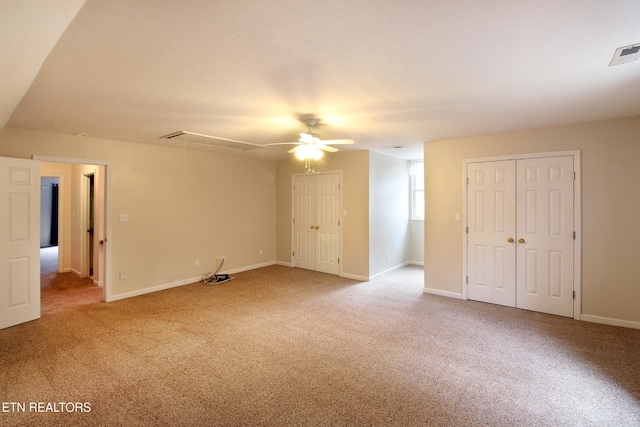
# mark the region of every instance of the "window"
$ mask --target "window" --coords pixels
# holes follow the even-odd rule
[[[412,161],[410,164],[411,190],[411,219],[416,220],[424,220],[425,208],[424,185],[424,161]]]

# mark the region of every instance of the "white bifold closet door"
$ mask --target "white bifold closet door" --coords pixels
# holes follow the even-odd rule
[[[473,163],[467,165],[468,186],[467,191],[468,224],[467,255],[468,286],[467,294],[470,299],[565,316],[573,317],[574,211],[574,197],[573,156],[561,156]]]
[[[339,275],[340,239],[340,174],[330,174],[294,176],[293,196],[293,266]]]

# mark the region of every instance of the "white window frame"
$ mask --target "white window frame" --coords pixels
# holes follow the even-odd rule
[[[410,161],[409,172],[410,176],[411,204],[411,220],[424,221],[424,214],[425,208],[423,203],[421,216],[416,214],[416,210],[418,203],[416,200],[416,195],[418,192],[422,192],[422,201],[426,204],[424,197],[425,190],[424,185],[424,160],[414,160]]]

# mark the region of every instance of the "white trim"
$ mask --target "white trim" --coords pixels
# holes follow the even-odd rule
[[[198,283],[202,280],[202,276],[186,279],[168,283],[155,286],[121,294],[111,296],[111,301],[115,301],[124,299],[143,295],[190,284]],[[273,262],[268,262],[234,269],[223,272],[219,274],[232,274],[256,269],[274,265],[275,261]]]
[[[288,267],[292,267],[291,263],[288,263],[280,261],[276,261],[275,264],[276,265],[278,265]]]
[[[468,274],[467,263],[467,239],[466,228],[468,224],[467,211],[467,195],[468,187],[466,182],[467,178],[467,168],[469,163],[475,163],[510,160],[516,160],[538,158],[568,156],[572,156],[576,175],[574,182],[574,229],[576,236],[574,243],[574,288],[575,294],[573,314],[574,319],[579,320],[583,317],[581,313],[582,269],[582,224],[581,220],[582,216],[582,203],[581,196],[582,188],[581,184],[582,180],[581,169],[581,150],[570,150],[566,151],[535,153],[518,154],[502,156],[468,159],[462,159],[462,183],[463,187],[462,196],[463,217],[462,226],[462,274],[461,279],[462,299],[468,299],[468,285],[465,280]]]
[[[370,281],[370,278],[365,276],[355,275],[347,273],[342,273],[338,276],[345,278],[366,282]]]
[[[619,319],[603,317],[583,314],[580,320],[589,322],[609,325],[614,326],[630,328],[635,329],[640,329],[640,322],[636,321],[630,321]]]
[[[270,261],[272,262],[267,262],[238,268],[229,270],[220,273],[224,274],[232,274],[247,271],[270,266],[276,264],[275,261]]]
[[[410,262],[406,262],[399,264],[381,272],[370,276],[370,279],[374,279],[375,278],[391,272],[402,268],[408,265],[409,263]]]
[[[196,283],[202,280],[202,276],[196,277],[179,281],[169,283],[155,286],[138,290],[115,295],[111,295],[111,299],[110,302],[129,298],[139,296],[146,294],[160,291],[189,284]]]
[[[575,234],[574,247],[574,289],[575,293],[574,304],[574,319],[578,320],[582,320],[582,234],[582,190],[581,153],[580,149],[573,152],[574,160],[574,170],[575,174],[574,187],[574,230]]]
[[[436,289],[425,287],[423,289],[424,294],[425,293],[430,294],[447,297],[458,299],[465,299],[461,293],[458,293]]]
[[[65,157],[48,156],[44,155],[33,155],[32,158],[42,162],[75,164],[104,166],[104,215],[103,219],[104,223],[104,237],[105,241],[104,256],[104,285],[103,298],[105,302],[109,302],[114,301],[111,294],[112,290],[111,285],[111,226],[110,218],[111,198],[111,161]]]

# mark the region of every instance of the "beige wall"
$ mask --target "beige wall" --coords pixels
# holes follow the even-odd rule
[[[640,258],[640,223],[640,197],[637,189],[640,178],[640,117],[566,126],[436,142],[425,144],[425,178],[426,200],[425,239],[425,287],[458,294],[462,293],[462,224],[454,219],[454,213],[462,210],[463,187],[462,182],[462,159],[580,149],[582,154],[582,312],[589,320],[603,321],[618,320],[635,325],[640,319],[640,280],[635,269]]]
[[[3,129],[0,133],[0,157],[30,158],[34,155],[109,161],[110,193],[108,212],[110,218],[108,248],[111,259],[111,267],[107,274],[113,297],[134,295],[198,277],[215,269],[214,256],[226,255],[225,270],[237,270],[273,263],[275,259],[276,170],[274,161],[187,150],[185,157],[182,149],[49,133]],[[119,213],[128,213],[129,222],[119,222]],[[200,259],[200,267],[195,267],[195,259]],[[125,280],[119,280],[119,273],[124,273]]]
[[[342,171],[342,211],[347,210],[348,215],[342,218],[342,274],[349,277],[360,278],[369,278],[369,196],[368,192],[369,168],[369,152],[365,151],[341,152],[325,156],[321,160],[312,162],[313,169],[318,172],[337,171]],[[277,162],[277,209],[276,220],[277,250],[277,261],[284,264],[291,264],[291,218],[292,174],[305,172],[304,163],[292,156]]]
[[[369,179],[369,237],[370,241],[369,254],[370,276],[374,276],[406,263],[410,261],[410,243],[411,239],[409,231],[410,214],[409,183],[408,161],[374,152],[370,152]]]
[[[424,220],[411,220],[409,224],[410,246],[410,252],[409,261],[416,264],[424,264],[424,254],[425,250],[424,241]]]

